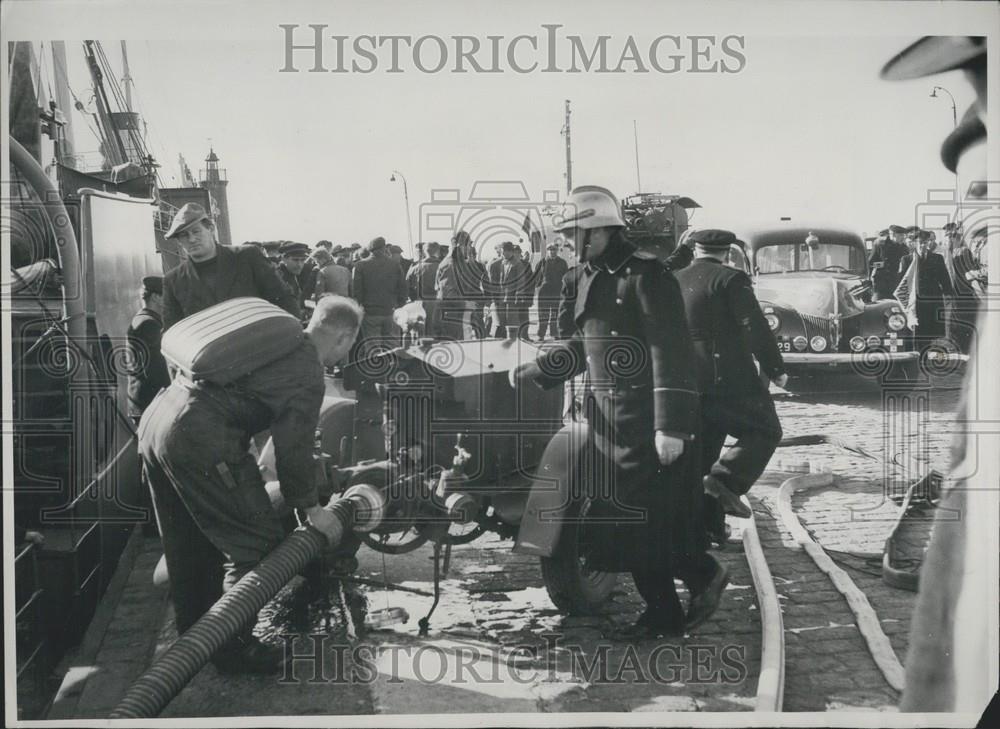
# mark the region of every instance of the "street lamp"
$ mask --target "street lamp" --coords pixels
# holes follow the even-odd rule
[[[395,182],[397,175],[403,183],[404,199],[406,209],[407,229],[410,253],[411,259],[415,259],[415,252],[412,233],[412,228],[408,195],[408,190],[406,180],[403,174],[394,169],[390,178],[390,182]]]
[[[930,96],[932,98],[939,98],[937,92],[942,91],[947,95],[950,101],[953,115],[953,128],[957,128],[957,109],[954,97],[947,89],[941,86],[933,86]],[[956,165],[955,179],[958,210],[958,217],[961,218],[962,214],[962,202],[963,194],[960,185]]]

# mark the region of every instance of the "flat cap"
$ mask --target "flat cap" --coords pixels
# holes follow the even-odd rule
[[[313,252],[312,257],[315,262],[320,265],[331,262],[333,259],[332,253],[323,248],[321,248]]]
[[[396,244],[391,244],[386,247],[392,252],[402,254],[403,251],[402,247]]]
[[[986,36],[943,36],[924,36],[906,48],[888,61],[881,71],[881,78],[894,81],[915,79],[960,68],[966,68],[979,61],[985,62],[986,50]]]
[[[187,203],[181,207],[175,215],[169,228],[164,237],[168,239],[172,238],[184,229],[195,223],[205,219],[210,219],[209,215],[201,205],[196,203]]]
[[[426,244],[426,250],[429,254],[432,253],[436,253],[440,252],[441,248],[440,244],[436,242],[431,242]]]
[[[163,276],[151,275],[142,278],[142,285],[143,289],[152,293],[162,294],[163,290]]]
[[[356,250],[361,248],[362,247],[360,243],[354,242],[348,247],[352,250]]]
[[[706,249],[714,250],[723,249],[728,249],[731,245],[736,243],[736,236],[731,231],[718,229],[706,229],[692,232],[687,239],[687,243],[692,243]]]
[[[887,228],[879,231],[878,234],[880,236],[887,236],[890,234],[890,230]]]
[[[332,247],[331,252],[330,250],[331,255],[336,255],[343,252],[345,249],[343,245],[337,244]]]
[[[367,247],[368,251],[372,252],[386,248],[386,242],[383,237],[379,236],[372,239],[369,243]]]
[[[986,139],[986,129],[977,112],[975,104],[964,113],[961,121],[947,137],[942,144],[941,153],[942,162],[949,171],[955,172],[961,155],[971,146]]]
[[[291,241],[284,241],[279,248],[279,253],[283,256],[308,256],[310,253],[310,248],[307,244]]]

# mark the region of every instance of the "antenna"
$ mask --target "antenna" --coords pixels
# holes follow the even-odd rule
[[[561,133],[565,136],[566,158],[566,170],[565,175],[568,194],[572,191],[572,164],[571,153],[570,108],[570,99],[565,100],[565,122]]]
[[[635,159],[637,183],[637,193],[641,193],[642,189],[640,174],[638,145],[637,128],[636,120],[633,120],[634,141],[635,153]]]

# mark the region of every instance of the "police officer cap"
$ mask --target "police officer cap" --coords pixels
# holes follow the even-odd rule
[[[282,243],[279,249],[279,253],[283,256],[308,256],[310,252],[310,248],[307,244],[291,241],[287,241]]]
[[[922,232],[919,226],[914,225],[906,229],[906,234],[909,236],[915,236],[913,237],[919,236]]]
[[[942,145],[941,152],[941,158],[943,163],[948,170],[954,173],[957,167],[958,161],[962,154],[971,146],[986,139],[986,129],[976,110],[974,105],[966,111],[961,121],[946,138]]]
[[[894,224],[889,226],[889,231],[893,234],[902,233],[906,233],[907,229],[903,226],[898,225]]]
[[[368,251],[372,252],[380,250],[386,248],[386,242],[383,237],[379,236],[371,240],[367,247]]]
[[[942,36],[924,36],[892,58],[883,68],[880,75],[885,80],[910,80],[960,68],[969,68],[977,63],[985,63],[986,49],[986,36]]]
[[[173,237],[183,230],[195,223],[205,219],[210,219],[209,215],[201,205],[196,203],[187,203],[181,207],[175,215],[169,228],[164,236],[167,240]]]
[[[163,294],[163,276],[152,275],[151,276],[147,276],[142,279],[142,286],[144,290],[152,293],[159,294]]]
[[[713,250],[727,250],[731,245],[736,243],[736,236],[731,232],[726,230],[712,229],[694,231],[687,239],[687,243],[692,243],[706,249]]]
[[[890,229],[886,228],[886,229],[879,230],[878,235],[882,237],[887,237],[890,233]]]

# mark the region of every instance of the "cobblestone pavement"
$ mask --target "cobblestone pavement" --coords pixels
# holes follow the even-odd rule
[[[300,606],[294,584],[266,608],[257,632],[270,641],[296,632],[295,653],[320,657],[301,660],[287,679],[219,676],[211,666],[204,669],[164,712],[163,716],[619,711],[752,711],[761,651],[759,609],[738,536],[716,556],[730,569],[731,582],[716,617],[683,639],[630,642],[618,634],[639,615],[643,605],[628,575],[622,575],[606,612],[596,617],[562,617],[553,606],[543,586],[537,559],[512,553],[511,542],[487,534],[471,544],[455,547],[428,637],[418,637],[417,621],[430,608],[430,597],[372,586],[349,587],[344,598],[356,608],[403,607],[410,620],[353,640],[348,637],[347,612],[334,606]],[[900,660],[904,661],[915,594],[884,584],[878,559],[899,507],[883,497],[885,479],[894,475],[878,462],[833,446],[781,448],[772,468],[751,492],[761,540],[782,603],[786,646],[785,711],[894,710],[899,697],[885,681],[868,652],[845,600],[776,519],[776,492],[794,464],[810,463],[838,473],[837,485],[796,494],[792,504],[803,525],[866,593]],[[944,470],[957,392],[932,392],[920,416],[886,421],[880,397],[780,398],[777,405],[786,435],[826,434],[857,442],[879,459],[910,445],[916,458]],[[359,577],[430,591],[434,575],[429,546],[406,555],[385,557],[363,548]],[[172,638],[168,626],[159,638],[160,649]],[[109,693],[101,706],[114,705]]]

